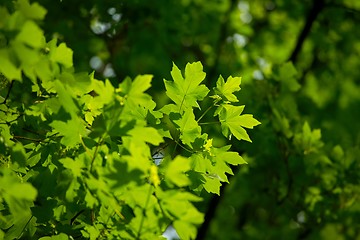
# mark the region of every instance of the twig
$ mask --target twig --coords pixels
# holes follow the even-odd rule
[[[288,60],[293,62],[294,64],[297,60],[297,58],[305,40],[309,34],[312,26],[319,14],[325,7],[325,1],[323,0],[316,0],[313,5],[308,15],[304,26],[299,36],[298,37],[294,50],[293,50],[291,55],[288,59]]]
[[[212,109],[215,105],[211,105],[211,106],[207,108],[204,112],[199,118],[197,121],[199,123],[200,120],[205,116],[208,111]]]
[[[85,210],[86,209],[84,209],[80,210],[72,219],[71,217],[70,224],[71,225],[73,225],[74,222],[78,216],[82,214]]]
[[[151,194],[152,196],[152,191],[153,187],[154,186],[150,185],[147,197],[144,208],[143,209],[143,213],[139,227],[136,239],[140,240],[141,232],[144,222],[146,213],[146,209],[147,209],[149,202]]]
[[[91,163],[90,169],[90,173],[92,172],[93,164],[95,160],[98,150],[98,149],[102,142],[104,136],[102,136],[99,140],[96,146],[95,151],[92,158]]]
[[[16,136],[16,135],[12,137],[15,139],[19,139],[31,141],[36,142],[42,142],[46,139],[36,139],[28,137],[22,136]]]
[[[6,104],[6,102],[9,97],[11,90],[13,86],[14,80],[10,82],[10,85],[6,96],[3,102],[1,103],[0,104]]]
[[[206,235],[208,232],[211,222],[215,217],[216,211],[224,195],[224,192],[226,188],[229,184],[222,184],[220,188],[220,195],[213,195],[210,201],[206,211],[204,219],[205,219],[201,226],[199,227],[198,232],[196,238],[196,240],[200,240],[207,239]],[[230,167],[235,174],[240,167],[240,165],[233,165],[231,166]],[[236,175],[230,175],[229,174],[228,179],[229,180],[235,176]]]

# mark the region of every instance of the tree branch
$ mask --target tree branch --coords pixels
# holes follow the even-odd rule
[[[323,0],[314,0],[314,3],[308,15],[304,26],[299,36],[298,37],[295,47],[291,54],[291,55],[288,60],[293,62],[294,63],[295,63],[305,40],[309,34],[312,26],[321,11],[324,9],[325,5],[325,1]]]
[[[8,91],[6,96],[1,104],[6,104],[6,102],[9,97],[11,90],[13,86],[14,80],[10,81],[10,83]]]
[[[230,184],[223,184],[220,188],[220,195],[213,195],[211,198],[207,208],[207,212],[205,213],[205,217],[204,221],[198,230],[196,240],[202,240],[207,239],[206,235],[209,230],[211,222],[215,217],[216,210],[220,203],[222,198],[223,198],[225,189]],[[235,166],[231,166],[231,168],[234,173],[238,172],[239,169],[241,165],[237,165]],[[235,173],[234,175],[230,175],[228,176],[228,180],[229,180],[235,176]]]

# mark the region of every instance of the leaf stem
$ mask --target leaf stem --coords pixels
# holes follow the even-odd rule
[[[143,211],[142,217],[139,228],[136,239],[138,239],[139,240],[141,235],[141,231],[144,223],[146,211],[150,198],[150,197],[152,193],[153,185],[150,184],[149,190],[147,195],[147,199],[146,200],[145,205],[142,211]]]
[[[211,105],[211,106],[207,108],[204,112],[199,118],[197,121],[198,123],[206,114],[206,113],[214,107],[214,105]]]
[[[181,148],[190,153],[194,153],[194,152],[190,150],[185,147],[180,143],[176,140],[174,140],[177,146],[178,144]]]
[[[92,157],[90,152],[88,148],[86,146],[82,138],[82,136],[80,136],[80,141],[82,145],[90,159],[93,159],[93,157]]]
[[[217,121],[213,122],[207,122],[199,123],[199,125],[206,125],[217,124],[222,123],[220,121]]]
[[[92,158],[91,163],[90,170],[90,174],[92,171],[93,165],[97,154],[98,152],[99,147],[101,144],[103,140],[105,134],[102,136],[101,136],[96,146],[95,151]]]

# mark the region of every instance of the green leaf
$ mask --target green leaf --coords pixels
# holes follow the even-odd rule
[[[68,235],[64,234],[65,233],[61,233],[58,235],[48,236],[40,238],[39,240],[69,240],[69,239]]]
[[[310,126],[309,126],[308,122],[305,122],[302,128],[302,132],[295,134],[294,139],[294,144],[300,148],[303,152],[305,154],[309,154],[309,153],[318,151],[324,144],[321,140],[321,131],[322,130],[318,129],[311,130]]]
[[[206,74],[203,71],[203,66],[199,61],[194,63],[187,63],[185,70],[185,78],[183,78],[181,72],[177,66],[173,63],[173,68],[171,72],[172,77],[174,81],[170,81],[164,80],[166,91],[167,96],[173,101],[174,101],[179,108],[179,111],[188,109],[194,107],[201,108],[196,101],[203,100],[208,93],[209,93],[209,89],[204,85],[200,84],[204,79]]]
[[[55,80],[54,82],[54,86],[58,95],[59,102],[60,102],[64,109],[74,118],[78,117],[78,115],[79,109],[75,103],[75,101],[72,97],[72,91],[65,85],[58,80]]]
[[[136,139],[136,141],[143,141],[152,144],[156,146],[163,142],[163,138],[162,137],[155,128],[149,127],[135,127],[128,132],[129,135],[133,136],[134,139]]]
[[[19,9],[26,17],[31,19],[42,20],[45,16],[47,12],[47,10],[35,2],[35,3],[30,4],[28,0],[18,0],[17,3]]]
[[[37,195],[37,190],[29,183],[25,182],[21,182],[19,177],[15,175],[16,174],[7,168],[0,168],[0,189],[1,195],[5,200],[7,204],[12,215],[16,217],[22,217],[26,212],[30,210],[29,208],[32,203],[35,199]]]
[[[228,151],[230,147],[231,146],[223,146],[225,147],[215,149],[214,152],[214,157],[218,159],[221,159],[226,162],[233,165],[247,164],[247,162],[240,156],[238,152],[234,152]]]
[[[5,235],[4,240],[8,240],[19,239],[23,233],[26,229],[31,223],[32,215],[30,209],[23,209],[21,215],[17,216],[14,217],[12,225],[10,229],[9,228]],[[12,199],[12,201],[16,201],[16,199]],[[21,191],[21,189],[18,190]]]
[[[55,90],[51,89],[53,87],[52,82],[51,82],[50,86],[45,85],[54,78],[54,74],[53,74],[49,60],[46,58],[42,58],[34,67],[34,69],[33,69],[36,74],[42,82],[43,87],[49,92],[53,92]]]
[[[179,221],[174,221],[173,225],[176,230],[177,233],[181,239],[185,240],[192,239],[196,239],[197,229],[193,224],[187,222],[181,221],[177,220]]]
[[[176,185],[180,187],[182,187],[190,185],[191,183],[190,179],[184,174],[191,169],[190,164],[190,159],[185,158],[178,155],[175,159],[170,162],[165,173],[165,179],[169,180],[170,181]]]
[[[218,79],[216,84],[216,88],[214,88],[216,94],[218,94],[222,97],[231,102],[238,102],[238,101],[237,97],[232,93],[239,91],[240,91],[241,77],[234,77],[230,76],[228,77],[226,83],[224,80],[222,76],[220,75]]]
[[[24,43],[18,41],[14,41],[13,44],[13,48],[16,53],[17,56],[21,62],[21,66],[23,67],[24,73],[25,73],[24,65],[25,66],[28,68],[26,70],[32,69],[34,64],[35,65],[40,59],[40,51],[38,50],[27,47]]]
[[[22,81],[21,70],[15,66],[15,64],[11,61],[9,53],[10,52],[6,49],[0,49],[0,63],[1,61],[0,68],[0,73],[1,73],[9,80],[17,80]]]
[[[254,119],[252,115],[248,114],[241,115],[242,112],[245,106],[234,106],[226,104],[227,105],[223,105],[223,109],[221,110],[219,114],[219,118],[221,123],[222,129],[223,134],[227,137],[229,136],[229,131],[239,140],[243,139],[244,140],[251,142],[251,140],[248,135],[246,131],[243,127],[252,129],[255,126],[260,124],[260,122],[255,119]]]
[[[191,154],[189,161],[191,158],[192,164],[191,162],[192,168],[193,170],[198,172],[205,173],[211,170],[212,168],[212,163],[206,154],[201,153],[197,153],[192,155]]]
[[[177,125],[180,132],[181,133],[180,138],[184,144],[186,144],[191,147],[191,143],[195,141],[195,139],[201,135],[201,129],[196,120],[195,121],[195,116],[192,110],[193,109],[187,109],[183,115],[178,119],[177,120],[174,116],[170,115],[170,119]],[[176,115],[177,118],[180,115]]]
[[[16,37],[16,40],[34,48],[40,48],[44,46],[45,46],[45,40],[43,32],[33,21],[27,21],[23,26],[20,32]]]
[[[73,74],[68,72],[64,72],[59,76],[59,80],[73,90],[76,95],[80,95],[80,96],[90,92],[92,89],[92,83],[90,78],[88,74],[84,72],[83,73],[79,73]]]
[[[12,161],[18,163],[20,167],[25,167],[26,165],[26,155],[25,150],[21,143],[16,143],[14,147],[12,149],[11,157]]]
[[[69,48],[67,47],[65,43],[61,43],[59,46],[54,48],[50,50],[50,59],[63,65],[67,68],[69,68],[73,66],[73,51]]]
[[[84,123],[78,118],[72,118],[71,120],[65,121],[60,121],[56,120],[51,123],[50,126],[54,128],[61,136],[63,136],[60,142],[67,147],[71,148],[76,146],[77,144],[81,143],[81,138],[85,136],[86,136],[86,129]]]
[[[120,84],[118,89],[115,90],[121,94],[115,97],[119,100],[120,104],[124,106],[124,110],[122,116],[122,120],[130,121],[134,119],[134,118],[141,121],[145,119],[149,111],[153,110],[155,108],[156,104],[152,99],[150,95],[146,94],[145,92],[151,85],[152,75],[141,75],[136,77],[134,81],[129,78],[127,78]]]
[[[89,77],[94,81],[92,82],[94,91],[96,92],[98,96],[94,97],[94,100],[92,101],[92,105],[96,105],[96,107],[92,108],[91,106],[91,109],[96,109],[101,108],[106,104],[110,103],[114,101],[114,94],[115,90],[113,86],[110,81],[106,79],[105,82],[93,79],[93,74]]]
[[[214,193],[218,195],[220,195],[220,188],[222,184],[221,183],[219,178],[215,175],[208,174],[204,174],[205,183],[203,185],[206,191],[210,193]]]
[[[134,80],[131,85],[131,87],[129,90],[128,95],[130,98],[132,97],[136,98],[140,96],[147,90],[151,87],[152,75],[138,75]]]
[[[81,176],[82,168],[84,167],[81,161],[78,159],[74,161],[73,159],[67,157],[67,158],[60,159],[59,162],[62,163],[65,168],[70,169],[75,177],[79,177]]]
[[[293,64],[290,62],[288,62],[279,67],[279,74],[277,78],[279,80],[283,83],[283,87],[284,86],[291,91],[294,92],[298,91],[301,87],[301,86],[297,81],[296,79],[297,71]]]

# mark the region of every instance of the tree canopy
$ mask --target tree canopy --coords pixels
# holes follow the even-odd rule
[[[15,1],[3,0],[0,9],[0,165],[0,239],[36,237],[46,239],[91,238],[156,239],[171,225],[183,239],[360,239],[360,104],[360,2],[355,0],[286,1],[282,0],[260,1],[232,0],[130,1],[90,0],[86,1],[22,0]]]

